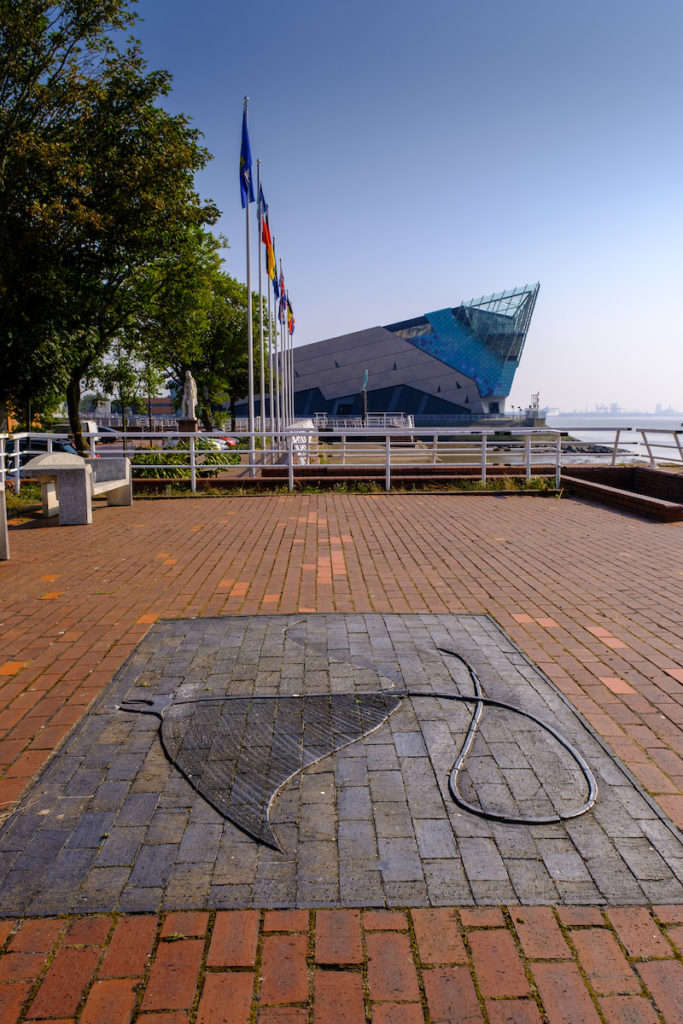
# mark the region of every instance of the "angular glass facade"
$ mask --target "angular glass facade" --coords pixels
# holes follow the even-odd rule
[[[423,317],[386,326],[390,331],[475,381],[482,397],[508,395],[519,362],[540,287],[538,283],[475,299],[457,306],[427,314]]]
[[[309,418],[318,412],[336,416],[359,416],[363,407],[361,389],[367,372],[367,397],[369,412],[404,412],[429,425],[435,418],[470,417],[502,413],[521,357],[539,290],[537,283],[489,295],[388,326],[375,326],[294,349],[295,373],[295,415]]]

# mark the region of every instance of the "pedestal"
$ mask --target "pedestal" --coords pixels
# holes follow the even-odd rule
[[[191,419],[177,418],[178,431],[181,433],[197,433],[197,425],[198,421],[194,418]]]

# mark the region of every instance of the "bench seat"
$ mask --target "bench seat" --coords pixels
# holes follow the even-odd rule
[[[59,525],[84,525],[92,522],[92,497],[106,497],[108,505],[132,505],[132,478],[130,462],[127,458],[84,458],[66,453],[47,453],[31,459],[23,468],[23,476],[40,480],[43,512],[45,516],[59,515]]]

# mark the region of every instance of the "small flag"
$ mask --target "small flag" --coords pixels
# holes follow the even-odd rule
[[[242,138],[240,160],[240,182],[241,202],[243,210],[249,203],[255,202],[252,177],[252,161],[247,124],[247,120],[246,101],[243,113]]]
[[[272,282],[275,299],[279,299],[280,291],[278,278],[276,270],[276,260],[274,246],[274,240],[273,242],[273,258],[274,262]]]
[[[293,335],[295,322],[294,317],[292,306],[287,294],[286,304],[287,302],[287,315],[288,329],[290,336]]]
[[[259,186],[258,209],[258,217],[263,220],[267,217],[267,213],[269,208],[267,203],[263,191],[262,186]]]
[[[266,271],[269,279],[275,279],[275,256],[272,238],[269,227],[268,216],[268,205],[265,199],[262,188],[260,188],[259,195],[259,215],[262,221],[262,231],[261,238],[266,250]]]

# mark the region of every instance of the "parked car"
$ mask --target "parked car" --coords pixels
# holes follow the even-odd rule
[[[121,440],[123,435],[121,430],[107,426],[99,425],[98,428],[98,432],[97,443],[114,443]]]
[[[198,447],[206,448],[209,447],[219,451],[230,451],[237,447],[237,443],[235,439],[227,436],[219,437],[207,436],[201,432],[197,435]],[[173,449],[177,447],[182,443],[181,447],[187,447],[187,435],[183,437],[166,438],[162,446],[165,449]]]
[[[31,437],[19,437],[19,466],[22,467],[35,456],[48,452],[49,436],[33,435]],[[6,472],[11,472],[16,469],[15,442],[12,438],[5,441],[6,459]],[[77,450],[70,441],[62,439],[52,439],[52,451],[77,455]]]

